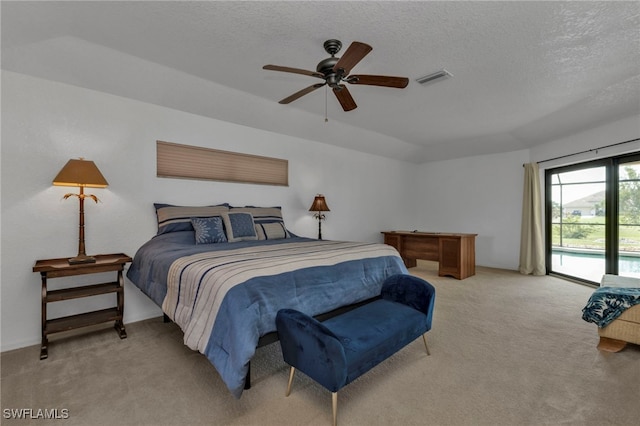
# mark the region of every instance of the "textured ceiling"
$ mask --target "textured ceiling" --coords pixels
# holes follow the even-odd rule
[[[253,127],[409,161],[421,162],[523,149],[622,118],[640,114],[640,2],[520,2],[369,2],[266,1],[198,2],[55,2],[1,1],[2,68],[148,102]],[[411,80],[406,90],[352,84],[349,88],[359,108],[344,113],[330,92],[327,105],[329,123],[325,123],[325,89],[320,89],[284,106],[276,101],[318,81],[312,77],[262,70],[265,63],[314,70],[318,62],[328,56],[321,45],[329,38],[341,39],[345,49],[354,39],[371,45],[374,50],[352,69],[352,73],[406,76]],[[416,83],[414,79],[446,67],[455,77],[425,86]]]

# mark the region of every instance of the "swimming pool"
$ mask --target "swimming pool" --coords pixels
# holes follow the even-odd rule
[[[604,252],[581,253],[566,251],[552,250],[552,271],[580,278],[599,283],[605,271],[605,261]],[[619,257],[619,270],[618,274],[622,276],[636,277],[640,278],[640,257],[624,255]]]

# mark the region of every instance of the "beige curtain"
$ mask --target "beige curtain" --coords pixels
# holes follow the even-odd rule
[[[524,179],[521,232],[520,261],[519,268],[520,273],[525,274],[542,275],[546,275],[542,219],[541,208],[542,204],[540,191],[539,168],[537,163],[529,163],[524,165]]]

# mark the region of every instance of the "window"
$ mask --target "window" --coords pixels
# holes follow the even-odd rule
[[[598,284],[605,273],[640,277],[640,154],[622,156],[581,164],[547,170],[545,174],[546,194],[547,271],[594,284]]]
[[[232,152],[193,146],[157,141],[157,177],[213,180],[233,182],[288,186],[288,160]]]

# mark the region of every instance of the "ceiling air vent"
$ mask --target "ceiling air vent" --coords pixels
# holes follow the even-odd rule
[[[444,69],[433,73],[416,79],[416,81],[422,85],[425,85],[433,83],[437,81],[449,78],[453,76],[451,73]]]

